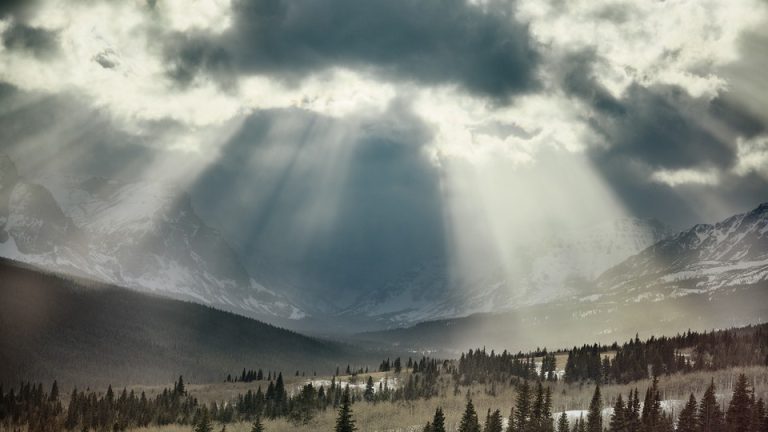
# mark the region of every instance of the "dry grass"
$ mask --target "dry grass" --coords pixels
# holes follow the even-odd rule
[[[452,385],[445,376],[439,396],[428,400],[421,400],[410,403],[385,403],[371,404],[360,402],[353,405],[353,415],[360,432],[384,431],[393,432],[418,431],[430,419],[438,406],[444,409],[446,416],[446,426],[449,431],[455,431],[466,403],[466,394],[469,390],[482,422],[488,409],[500,409],[506,417],[517,396],[511,385],[496,385],[496,396],[489,395],[490,386],[480,385],[461,387],[459,395],[454,395]],[[746,373],[760,398],[768,399],[768,367],[751,367],[747,368],[736,368],[722,371],[669,376],[660,378],[659,386],[665,399],[684,400],[691,392],[700,398],[710,381],[714,379],[722,403],[727,403],[735,378],[741,373]],[[594,385],[556,383],[552,385],[554,410],[586,409],[594,389]],[[296,425],[284,420],[265,420],[266,430],[271,432],[306,431],[332,431],[337,413],[330,409],[317,415],[308,425]],[[239,384],[224,383],[196,386],[189,389],[204,400],[213,400],[214,396],[234,394],[255,387],[250,384]],[[606,406],[612,404],[619,393],[626,395],[630,389],[638,388],[642,393],[651,381],[645,380],[626,385],[608,385],[601,388]],[[147,428],[145,432],[190,432],[192,427],[172,426]],[[227,432],[250,432],[250,424],[243,423],[227,424]],[[301,381],[291,377],[290,382],[297,386]],[[222,425],[217,425],[215,430],[220,430]]]

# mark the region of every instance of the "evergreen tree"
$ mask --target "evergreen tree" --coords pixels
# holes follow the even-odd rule
[[[627,432],[627,417],[626,419],[627,410],[624,403],[623,398],[620,393],[614,406],[614,409],[610,419],[609,428],[609,432]]]
[[[748,387],[746,375],[740,374],[735,385],[733,395],[726,414],[726,421],[729,432],[750,432],[749,429],[751,421],[751,400],[750,391]]]
[[[718,403],[716,402],[714,381],[712,380],[700,402],[697,418],[697,425],[699,429],[699,432],[722,432],[724,428],[724,423],[723,414]]]
[[[499,410],[497,409],[489,416],[484,427],[484,432],[503,432],[502,416]]]
[[[179,376],[179,379],[175,386],[174,390],[176,394],[183,395],[187,392],[186,391],[184,381],[182,376]]]
[[[431,424],[428,420],[427,422],[423,429],[422,428],[422,432],[433,432],[433,429]]]
[[[251,428],[251,432],[264,432],[265,430],[263,424],[261,420],[261,416],[257,414],[257,415],[253,423]]]
[[[458,432],[480,432],[480,427],[477,414],[471,399],[468,399],[467,404],[458,429]]]
[[[209,412],[207,408],[203,407],[200,417],[197,423],[194,428],[194,432],[212,432],[213,428]]]
[[[576,432],[587,432],[586,423],[585,419],[581,416],[580,416],[577,422]]]
[[[435,412],[432,423],[432,432],[446,432],[445,425],[445,417],[442,408],[438,407]]]
[[[506,431],[507,432],[516,432],[515,423],[515,411],[513,406],[510,410],[510,412],[508,420],[508,425]]]
[[[543,386],[541,380],[537,384],[531,415],[531,424],[533,430],[540,430],[544,405],[544,395]]]
[[[49,396],[49,400],[50,402],[54,402],[58,400],[59,394],[59,390],[58,385],[56,380],[54,380]]]
[[[518,388],[517,403],[515,413],[515,432],[529,432],[528,428],[530,419],[531,401],[530,387],[527,381],[524,381],[522,385]]]
[[[602,402],[599,383],[595,388],[595,390],[588,411],[586,428],[588,432],[602,432]]]
[[[641,428],[639,392],[635,387],[634,392],[630,391],[630,394],[626,409],[625,417],[627,432],[640,432]]]
[[[65,429],[70,430],[74,430],[77,425],[78,425],[79,421],[77,414],[79,397],[76,387],[71,394],[67,411],[67,415],[64,424]],[[2,392],[0,392],[0,398],[3,398]]]
[[[558,422],[557,428],[557,432],[570,432],[568,418],[564,410],[559,417]]]
[[[765,428],[767,424],[765,405],[763,399],[761,398],[752,404],[752,418],[750,428],[751,432],[765,432]]]
[[[554,431],[554,419],[552,413],[552,397],[551,390],[548,386],[545,391],[543,407],[542,407],[541,430],[543,432],[550,432]]]
[[[350,397],[349,387],[347,386],[344,391],[342,398],[341,408],[340,408],[335,427],[335,432],[354,432],[356,429],[355,422],[352,418],[351,404]]]
[[[374,399],[375,393],[374,384],[373,380],[371,376],[368,376],[365,389],[363,396],[364,399],[368,402],[372,402]]]
[[[699,430],[698,425],[696,420],[697,404],[696,400],[693,394],[691,394],[687,403],[680,413],[678,420],[677,432],[696,432]]]
[[[658,378],[654,376],[651,387],[647,389],[643,405],[641,419],[642,429],[646,432],[657,432],[662,422],[662,416],[660,394],[658,390]]]

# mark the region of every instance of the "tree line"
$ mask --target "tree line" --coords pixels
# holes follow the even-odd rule
[[[654,376],[709,370],[715,370],[733,367],[759,365],[768,365],[768,324],[743,328],[700,333],[690,331],[674,337],[652,337],[642,342],[637,336],[619,347],[616,343],[612,346],[585,345],[568,350],[568,358],[565,368],[565,378],[566,382],[588,381],[606,383],[620,383],[624,384]],[[608,351],[615,351],[615,356],[611,359],[603,354]]]
[[[641,403],[638,389],[631,390],[625,401],[621,395],[617,398],[608,421],[604,422],[602,397],[599,383],[595,388],[586,416],[581,416],[572,422],[564,411],[555,420],[552,413],[551,391],[538,380],[535,390],[526,380],[519,385],[516,402],[507,418],[506,427],[500,410],[488,411],[482,424],[471,398],[467,397],[467,402],[458,427],[458,432],[768,432],[768,418],[764,401],[760,398],[756,399],[753,391],[749,387],[746,376],[742,374],[738,377],[731,400],[724,413],[717,402],[714,383],[710,384],[699,403],[692,394],[676,420],[671,413],[664,412],[657,379],[647,388]],[[423,427],[422,432],[446,432],[445,417],[442,408],[437,408],[433,418]]]

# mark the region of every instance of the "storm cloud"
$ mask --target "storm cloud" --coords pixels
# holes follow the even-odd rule
[[[525,24],[518,22],[514,15],[514,3],[491,2],[482,6],[470,4],[461,0],[451,0],[442,2],[399,0],[390,1],[328,0],[301,2],[279,0],[233,1],[234,24],[229,30],[220,35],[207,35],[198,33],[176,34],[169,38],[165,51],[171,75],[183,82],[202,71],[227,82],[233,72],[269,74],[283,80],[297,79],[333,67],[349,67],[369,70],[386,79],[401,80],[430,84],[456,84],[476,93],[496,98],[533,90],[537,86],[536,70],[538,55]]]

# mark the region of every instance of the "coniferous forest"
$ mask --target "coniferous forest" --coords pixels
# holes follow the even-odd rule
[[[312,427],[322,418],[334,417],[336,431],[353,430],[364,425],[354,414],[360,409],[371,412],[388,407],[437,407],[418,429],[423,431],[496,432],[600,431],[621,432],[765,432],[768,425],[765,397],[768,387],[768,325],[709,332],[691,332],[671,337],[653,337],[643,341],[637,337],[622,344],[581,346],[566,350],[538,350],[514,354],[474,349],[461,353],[458,359],[437,359],[428,357],[384,359],[375,372],[347,367],[340,376],[341,368],[328,379],[296,370],[289,382],[280,371],[244,368],[240,374],[229,374],[213,386],[242,386],[229,397],[210,399],[210,385],[192,390],[182,376],[166,389],[115,388],[62,390],[56,381],[46,387],[41,383],[23,382],[15,386],[0,386],[0,428],[7,430],[48,431],[68,430],[123,431],[145,428],[184,427],[197,431],[246,425],[265,431],[273,426]],[[670,400],[671,386],[661,387],[661,381],[689,382],[689,378],[701,382],[710,374],[731,377],[720,389],[713,378],[688,393],[682,400]],[[446,412],[446,402],[461,403],[461,413]],[[491,406],[481,413],[472,401],[480,399]],[[567,398],[569,393],[579,393],[579,398]],[[750,375],[735,372],[746,368]]]

